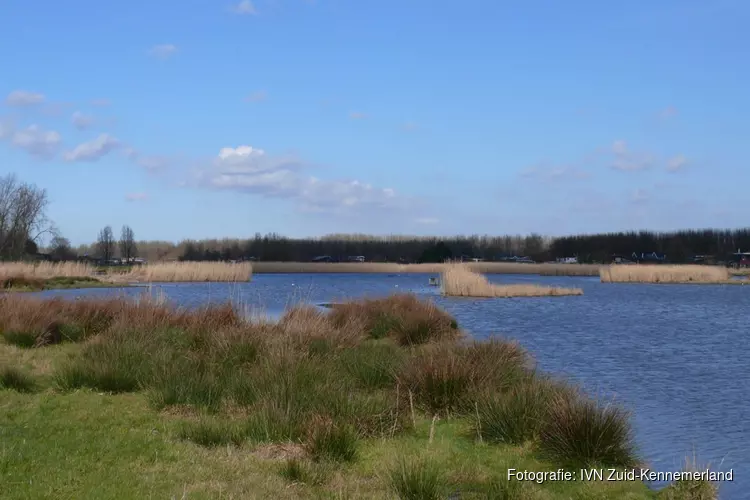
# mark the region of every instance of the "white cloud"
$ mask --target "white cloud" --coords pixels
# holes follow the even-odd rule
[[[295,200],[300,206],[309,211],[335,211],[344,212],[362,208],[382,208],[395,207],[403,204],[404,200],[391,188],[376,188],[369,184],[354,180],[323,180],[302,173],[306,166],[299,160],[293,157],[273,157],[268,155],[261,149],[246,145],[233,148],[229,147],[221,149],[217,157],[209,168],[199,171],[197,181],[201,186],[260,195],[271,198],[283,198]]]
[[[98,160],[112,151],[118,148],[121,144],[116,138],[106,134],[100,134],[97,138],[87,142],[82,143],[77,146],[71,151],[65,152],[63,156],[66,161],[75,162],[93,162]]]
[[[623,140],[617,140],[612,144],[611,151],[615,158],[610,166],[614,169],[622,171],[638,171],[648,169],[652,165],[653,161],[650,155],[631,151],[628,147],[627,143]]]
[[[79,111],[75,111],[71,117],[71,122],[75,128],[82,131],[87,129],[94,124],[94,119],[92,115],[88,115],[83,113]]]
[[[259,102],[263,101],[267,99],[267,95],[266,91],[262,90],[254,92],[243,99],[246,102],[252,103],[253,102]]]
[[[130,202],[144,201],[148,199],[148,195],[146,193],[140,192],[138,193],[130,193],[126,194],[125,199]]]
[[[257,12],[253,3],[251,0],[242,0],[237,4],[233,6],[230,10],[234,13],[240,15],[256,15]]]
[[[27,106],[44,103],[46,97],[40,93],[22,90],[18,90],[10,92],[6,99],[6,104],[13,106]]]
[[[168,58],[176,53],[178,49],[175,45],[171,44],[162,44],[153,46],[149,51],[149,55],[162,59]]]
[[[681,171],[688,163],[686,158],[682,155],[678,155],[671,158],[667,161],[667,171],[674,173]]]
[[[61,137],[58,132],[50,130],[45,130],[36,125],[31,125],[25,129],[17,130],[10,135],[11,140],[11,144],[26,151],[33,156],[40,158],[48,158],[54,156],[58,149],[61,143]]]

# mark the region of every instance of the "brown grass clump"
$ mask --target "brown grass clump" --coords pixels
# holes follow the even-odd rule
[[[446,267],[442,274],[441,283],[443,295],[452,296],[477,297],[529,297],[552,296],[583,295],[583,291],[578,288],[567,288],[525,284],[501,285],[493,285],[482,275],[472,271],[466,264],[454,264]]]
[[[341,304],[335,304],[330,314],[331,321],[339,329],[348,323],[356,322],[362,325],[369,336],[374,339],[393,338],[401,345],[423,344],[430,341],[456,339],[462,335],[454,318],[429,301],[422,301],[412,294],[400,294],[381,299],[375,299],[346,302]]]
[[[0,281],[10,278],[45,279],[60,277],[71,277],[90,276],[94,273],[94,268],[88,264],[73,262],[62,262],[58,263],[44,262],[37,263],[17,262],[7,262],[5,263],[0,263]]]
[[[408,363],[404,363],[397,376],[398,382],[405,388],[401,394],[404,399],[404,404],[413,405],[431,414],[454,414],[470,413],[473,409],[473,403],[482,392],[489,388],[496,393],[504,392],[524,378],[531,366],[531,361],[527,354],[517,343],[493,340],[488,342],[465,344],[458,344],[445,342],[426,346],[422,349],[413,353]]]
[[[117,278],[124,280],[153,283],[154,282],[241,282],[250,280],[252,273],[252,266],[249,262],[235,263],[213,262],[166,262],[136,266],[129,272],[121,275]]]
[[[725,283],[730,281],[729,271],[726,267],[694,265],[612,265],[601,268],[600,275],[601,281],[607,283],[670,283],[674,284],[695,283]]]

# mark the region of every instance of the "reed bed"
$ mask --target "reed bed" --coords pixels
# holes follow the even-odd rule
[[[21,262],[5,262],[0,264],[0,280],[4,280],[10,278],[22,278],[49,279],[59,277],[80,277],[91,276],[94,272],[94,268],[88,264],[75,262],[62,262],[58,263],[44,262],[35,263]]]
[[[726,267],[694,265],[610,265],[602,268],[600,272],[601,283],[660,283],[681,284],[692,283],[709,284],[742,283],[742,281],[730,280],[730,273]]]
[[[140,266],[135,266],[127,273],[109,275],[112,279],[132,282],[134,281],[151,283],[158,282],[241,282],[250,280],[253,269],[252,265],[246,262],[240,263],[210,262],[168,262],[151,264]]]
[[[583,295],[583,291],[579,288],[568,288],[526,284],[520,284],[498,285],[490,283],[485,276],[474,271],[465,264],[454,264],[446,266],[442,274],[441,281],[443,295],[453,296],[476,297],[530,297]]]
[[[257,274],[266,273],[383,273],[391,274],[410,273],[441,273],[447,265],[442,263],[418,264],[407,264],[368,262],[364,263],[343,262],[335,263],[300,262],[255,262],[253,266],[253,272]],[[599,266],[591,264],[567,264],[549,263],[529,264],[509,262],[471,262],[466,264],[472,271],[487,274],[532,274],[566,276],[599,276]]]

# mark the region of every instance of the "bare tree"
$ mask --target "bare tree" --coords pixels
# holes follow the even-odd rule
[[[121,256],[128,264],[131,259],[137,256],[137,247],[135,242],[134,233],[131,227],[126,225],[122,227],[120,241],[119,243]]]
[[[50,245],[50,257],[55,260],[62,261],[71,260],[76,257],[72,249],[69,240],[58,234],[52,238]]]
[[[48,202],[46,191],[31,184],[19,182],[14,175],[9,175],[0,178],[0,259],[9,260],[22,258],[27,250],[33,248],[41,236],[53,229],[46,215],[46,210]]]
[[[115,240],[111,226],[107,226],[99,232],[97,243],[97,252],[99,257],[106,262],[113,258],[115,246]]]

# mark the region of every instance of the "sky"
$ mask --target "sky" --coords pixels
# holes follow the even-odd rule
[[[738,0],[583,1],[305,0],[201,0],[36,2],[4,0],[0,3],[0,177],[9,174],[48,190],[50,219],[73,244],[93,242],[101,227],[131,225],[138,239],[177,241],[186,238],[250,237],[257,232],[299,237],[339,233],[443,235],[464,234],[567,234],[633,230],[747,226],[750,135],[749,3]]]

